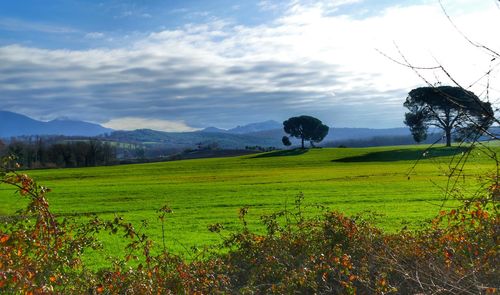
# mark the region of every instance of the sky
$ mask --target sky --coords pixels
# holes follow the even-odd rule
[[[437,69],[415,71],[398,63],[405,60],[418,67],[442,65],[455,81],[495,104],[500,97],[499,63],[483,50],[468,43],[464,36],[477,43],[499,51],[500,5],[496,0],[319,0],[133,0],[8,0],[0,2],[0,109],[20,113],[41,120],[50,120],[62,117],[98,123],[110,128],[127,130],[145,128],[167,131],[191,131],[210,126],[228,128],[249,123],[270,120],[282,121],[290,117],[305,114],[314,116],[333,127],[358,127],[383,128],[403,126],[404,109],[402,105],[410,89],[430,84],[453,85],[445,73]],[[491,68],[491,75],[483,75]]]

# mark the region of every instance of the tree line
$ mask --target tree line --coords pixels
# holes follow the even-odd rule
[[[117,153],[116,148],[109,143],[93,139],[73,141],[55,141],[35,136],[37,137],[29,137],[21,139],[12,139],[7,143],[0,141],[0,156],[11,155],[15,157],[17,162],[25,169],[44,168],[88,167],[94,166],[109,165],[117,163]]]

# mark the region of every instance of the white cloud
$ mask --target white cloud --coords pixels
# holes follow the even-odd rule
[[[280,4],[278,1],[268,0],[260,0],[257,4],[257,5],[261,10],[266,11],[278,10],[281,6],[283,3]]]
[[[81,119],[126,125],[130,121],[133,128],[143,128],[155,120],[160,128],[192,128],[181,122],[188,122],[192,126],[210,126],[231,127],[241,122],[266,119],[284,119],[288,116],[306,112],[323,116],[323,122],[337,126],[356,126],[385,127],[402,125],[403,110],[402,103],[408,91],[425,83],[411,71],[389,60],[375,50],[378,49],[399,59],[394,42],[414,65],[435,65],[438,59],[464,86],[472,83],[488,69],[490,58],[468,44],[449,22],[437,4],[401,5],[356,17],[343,11],[344,6],[358,1],[293,1],[288,3],[286,12],[272,23],[258,26],[245,26],[218,19],[199,25],[192,24],[176,29],[155,32],[128,46],[116,49],[74,50],[47,50],[17,46],[0,47],[0,87],[4,108],[23,109],[30,115],[41,116],[50,110],[54,115],[87,116]],[[459,9],[451,0],[444,3],[458,27],[474,40],[496,49],[500,49],[500,39],[495,38],[500,22],[500,11],[493,6],[478,6],[471,0],[462,0]],[[422,74],[432,82],[437,79],[450,83],[442,73],[431,71]],[[500,96],[498,79],[491,79],[491,93]],[[486,81],[479,81],[472,90],[479,94],[484,88]],[[497,69],[492,78],[499,78]],[[346,117],[346,108],[352,113]]]
[[[85,38],[90,39],[101,39],[105,37],[104,33],[100,32],[90,32],[85,35]]]
[[[127,117],[119,118],[113,119],[103,124],[103,126],[117,130],[126,130],[147,129],[151,129],[160,131],[171,132],[180,132],[193,131],[198,130],[189,126],[185,122],[179,121],[174,121],[154,119],[141,118]]]

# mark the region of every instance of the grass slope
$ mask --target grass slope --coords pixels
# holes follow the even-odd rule
[[[148,233],[161,245],[161,225],[158,220],[156,210],[166,203],[175,211],[167,219],[167,244],[173,251],[182,252],[187,248],[213,243],[218,240],[217,235],[208,232],[207,225],[220,222],[228,229],[239,227],[238,210],[244,206],[250,206],[250,225],[255,227],[261,215],[292,206],[297,193],[304,192],[306,204],[319,204],[351,214],[370,210],[385,215],[377,222],[386,230],[393,231],[401,228],[403,223],[414,225],[433,216],[439,211],[443,194],[439,185],[446,185],[445,173],[452,155],[460,151],[455,148],[435,148],[416,166],[409,180],[407,174],[422,153],[424,147],[394,147],[349,149],[345,148],[319,149],[304,151],[280,151],[264,154],[225,158],[201,159],[158,163],[89,168],[41,170],[28,172],[40,183],[54,189],[48,196],[53,212],[64,215],[85,215],[94,213],[104,218],[111,218],[118,214],[139,227],[142,219],[149,222]],[[0,186],[1,213],[6,214],[22,207],[21,198],[13,193],[11,188]],[[468,175],[480,175],[492,167],[492,162],[475,152],[465,170]],[[121,253],[121,245],[114,242],[115,237],[105,235],[107,253]],[[477,187],[474,177],[467,177],[461,185],[466,190],[473,192]]]

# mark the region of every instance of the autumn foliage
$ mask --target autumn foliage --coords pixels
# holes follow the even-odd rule
[[[261,217],[267,232],[258,234],[249,230],[245,218],[250,208],[241,208],[239,216],[242,226],[238,232],[226,232],[222,224],[212,224],[207,229],[222,237],[224,251],[208,251],[200,258],[190,262],[164,248],[159,255],[152,255],[153,245],[161,246],[161,241],[153,241],[130,224],[118,217],[107,221],[94,218],[83,224],[58,217],[51,213],[46,196],[50,190],[39,185],[28,176],[5,167],[16,168],[13,159],[5,159],[0,178],[2,183],[16,187],[20,197],[29,198],[29,204],[25,210],[5,219],[0,228],[0,293],[49,294],[53,293],[78,294],[287,294],[295,293],[372,294],[400,293],[405,294],[429,293],[448,294],[481,294],[496,293],[500,286],[498,269],[499,221],[496,204],[485,200],[465,202],[458,208],[440,213],[430,224],[415,231],[403,230],[395,234],[385,233],[360,216],[348,217],[340,213],[327,211],[321,216],[307,218],[302,214],[301,205],[302,196],[298,197],[294,208]],[[126,256],[101,270],[89,269],[81,259],[86,250],[101,247],[96,235],[103,231],[119,235],[128,241]],[[163,222],[172,211],[166,206],[159,210],[159,222]],[[493,185],[485,194],[493,201],[498,191]]]

